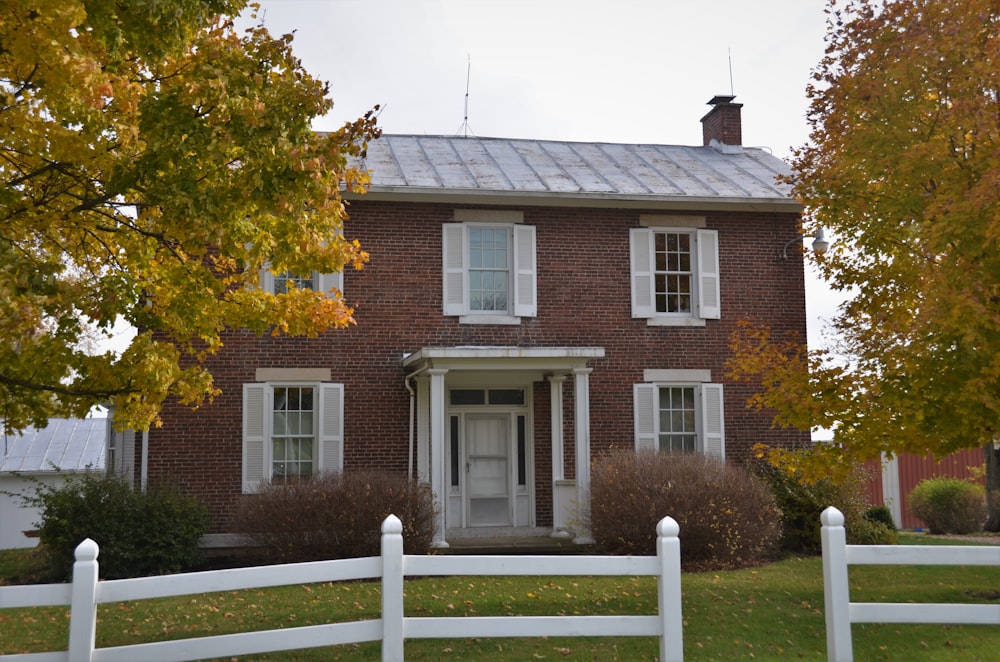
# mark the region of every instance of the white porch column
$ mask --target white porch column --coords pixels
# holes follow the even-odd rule
[[[432,547],[445,548],[449,546],[445,538],[448,496],[446,476],[445,435],[446,403],[445,376],[449,372],[445,369],[431,369],[426,372],[430,377],[429,419],[430,443],[430,472],[432,492],[438,501],[439,513]]]
[[[425,483],[430,481],[430,458],[429,405],[429,381],[426,375],[421,374],[415,378],[416,390],[416,428],[417,450],[417,472],[418,480]]]
[[[566,375],[553,375],[548,377],[550,384],[551,415],[552,475],[553,483],[564,479],[564,432],[563,409],[563,386]]]
[[[570,489],[565,479],[564,434],[564,418],[563,414],[564,398],[564,383],[567,375],[552,375],[547,378],[550,383],[551,441],[552,469],[552,487],[553,528],[552,537],[557,538],[570,538],[569,525],[567,520],[570,515],[570,507],[573,497],[566,492]]]
[[[590,498],[590,428],[589,405],[589,375],[593,369],[584,367],[573,369],[575,379],[574,390],[575,438],[575,465],[578,511],[578,517],[581,524],[574,541],[581,544],[593,543],[589,528]]]

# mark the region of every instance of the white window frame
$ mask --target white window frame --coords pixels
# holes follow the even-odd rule
[[[273,465],[271,441],[273,437],[272,420],[275,387],[297,387],[314,389],[314,427],[316,439],[313,474],[343,472],[344,384],[324,382],[275,382],[247,383],[243,385],[242,428],[242,492],[246,494],[257,492],[263,481],[270,479]]]
[[[647,319],[647,324],[653,326],[704,326],[707,319],[719,319],[721,315],[719,253],[718,232],[714,230],[688,227],[657,227],[630,228],[630,265],[632,318]],[[676,313],[660,312],[656,311],[655,280],[655,246],[654,235],[658,233],[688,234],[691,238],[692,284],[692,308],[690,312]]]
[[[725,442],[723,392],[723,385],[714,383],[685,381],[639,383],[634,385],[634,428],[636,452],[659,451],[660,425],[658,411],[659,392],[661,388],[678,387],[693,387],[695,395],[696,421],[696,452],[721,460],[725,460]]]
[[[458,316],[462,324],[519,324],[522,317],[537,317],[536,240],[535,227],[516,223],[474,222],[444,223],[442,229],[442,285],[443,314],[447,316]],[[470,255],[469,232],[470,227],[507,229],[510,242],[510,253],[508,291],[508,309],[505,313],[498,311],[473,311],[470,306],[470,282],[469,271]]]

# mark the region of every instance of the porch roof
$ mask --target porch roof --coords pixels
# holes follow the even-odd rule
[[[563,372],[585,367],[589,360],[603,358],[605,354],[603,347],[530,347],[461,346],[457,347],[424,347],[403,357],[402,366],[408,370],[421,370],[435,368],[451,370],[489,370],[493,371],[524,370]]]

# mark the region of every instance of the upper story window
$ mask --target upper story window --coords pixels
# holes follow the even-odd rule
[[[287,293],[291,288],[300,289],[313,289],[313,283],[317,280],[312,272],[308,277],[298,276],[287,271],[285,273],[273,276],[274,287],[272,292],[276,294]]]
[[[692,236],[690,232],[653,232],[654,263],[653,268],[653,290],[655,310],[658,313],[690,313],[693,309],[693,281]]]
[[[707,374],[700,378],[708,379],[707,371],[649,371],[663,374],[648,378],[658,380],[634,385],[634,426],[636,451],[653,450],[665,452],[695,452],[724,459],[725,436],[724,432],[722,384],[696,383],[687,380],[694,377],[691,373],[702,372]],[[673,382],[659,381],[659,377],[685,380]]]
[[[311,289],[327,293],[331,290],[343,291],[343,273],[321,274],[317,272],[301,275],[287,271],[276,275],[266,268],[261,273],[260,281],[262,289],[273,294],[285,294],[291,289]]]
[[[509,312],[508,306],[510,285],[511,243],[510,239],[511,229],[504,227],[488,227],[472,226],[467,229],[469,242],[469,302],[470,312],[499,312],[505,314]]]
[[[243,493],[255,492],[261,481],[284,482],[301,479],[322,472],[341,472],[343,467],[343,385],[330,383],[247,383],[243,389]]]
[[[442,231],[443,291],[443,311],[445,315],[460,316],[463,323],[516,324],[523,317],[537,316],[536,253],[535,227],[514,222],[510,223],[488,222],[494,218],[498,220],[521,219],[521,212],[482,212],[463,210],[467,213],[456,212],[456,218],[475,218],[474,222],[444,223]]]
[[[632,317],[647,319],[649,324],[672,325],[703,325],[705,319],[718,319],[721,315],[720,294],[718,234],[716,230],[688,227],[641,227],[630,230],[630,251],[632,306]]]

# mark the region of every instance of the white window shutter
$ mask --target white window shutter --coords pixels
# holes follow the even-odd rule
[[[125,476],[130,484],[134,481],[135,440],[136,432],[128,431],[111,433],[119,436],[119,445],[121,460],[120,470],[121,474]]]
[[[319,428],[318,471],[322,473],[341,473],[343,469],[344,389],[343,384],[321,383],[319,387]]]
[[[632,228],[630,232],[630,267],[632,318],[651,318],[655,316],[653,277],[653,232],[647,228]]]
[[[265,264],[260,273],[260,287],[265,292],[274,294],[274,276],[271,272],[268,264]]]
[[[466,315],[469,307],[466,269],[466,229],[464,224],[458,223],[443,223],[442,242],[443,280],[443,311],[445,315]]]
[[[329,274],[315,273],[313,275],[316,290],[329,296],[330,290],[334,289],[343,294],[343,272]]]
[[[267,385],[259,383],[243,384],[242,463],[242,493],[255,493],[269,472],[265,472],[266,421],[267,415]]]
[[[698,271],[698,295],[699,317],[706,319],[719,319],[721,314],[720,277],[718,232],[714,230],[703,230],[697,230],[698,257],[697,261]]]
[[[536,250],[536,232],[534,226],[515,225],[513,230],[514,294],[513,315],[520,317],[537,317]]]
[[[657,387],[653,384],[640,383],[634,385],[634,423],[635,445],[637,452],[650,451],[656,451],[658,447],[656,431],[656,401]]]
[[[703,447],[704,455],[721,460],[725,460],[724,408],[723,410],[723,385],[707,383],[701,385],[701,404]]]

